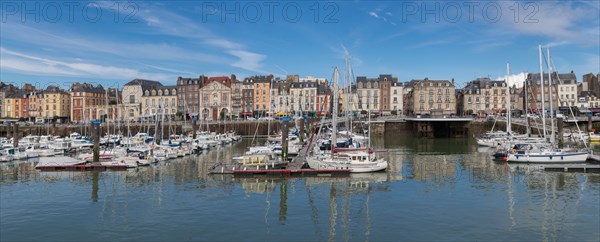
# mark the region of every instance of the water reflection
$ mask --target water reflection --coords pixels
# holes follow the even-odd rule
[[[85,235],[94,240],[108,240],[118,237],[127,240],[259,240],[288,240],[292,238],[323,241],[388,240],[455,240],[468,237],[479,240],[502,240],[518,238],[533,240],[590,240],[599,238],[600,176],[595,174],[543,172],[534,166],[516,166],[493,161],[489,155],[480,151],[469,139],[420,140],[380,138],[373,143],[389,163],[387,172],[352,174],[347,177],[290,177],[272,176],[238,177],[230,175],[208,175],[208,169],[217,162],[229,162],[233,156],[243,153],[249,141],[208,151],[195,156],[163,162],[152,166],[113,172],[40,172],[34,169],[35,161],[0,163],[0,183],[2,207],[2,241],[18,238],[66,240],[80,238],[83,234],[64,235],[62,228],[66,222],[81,221],[83,228],[95,228]],[[45,236],[27,233],[26,228],[38,228]],[[153,228],[161,227],[160,233]]]

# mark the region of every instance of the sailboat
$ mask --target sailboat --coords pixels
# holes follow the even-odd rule
[[[333,106],[332,125],[333,129],[331,135],[331,149],[330,154],[327,150],[323,152],[315,146],[312,155],[307,156],[307,162],[312,169],[325,170],[348,170],[355,173],[364,172],[372,172],[385,170],[388,165],[384,159],[380,158],[369,148],[362,149],[342,150],[336,149],[337,139],[336,141],[337,132],[338,94],[337,85],[339,73],[337,68],[335,67],[333,77],[333,101],[334,99]]]
[[[535,145],[531,144],[519,145],[515,145],[506,158],[506,161],[511,162],[544,163],[582,163],[586,161],[590,152],[571,149],[560,149],[556,148],[554,126],[554,119],[551,118],[551,126],[550,145]],[[543,134],[546,138],[545,113],[545,109],[544,100],[545,102],[544,88],[545,83],[543,78],[542,55],[542,48],[540,44],[539,49],[540,75],[542,89],[542,119],[544,131]],[[548,49],[547,61],[548,67],[548,78],[549,86],[551,86],[551,74],[552,72],[550,66],[550,50]],[[552,93],[550,95],[550,113],[553,114],[553,102]],[[552,87],[548,89],[552,91]]]

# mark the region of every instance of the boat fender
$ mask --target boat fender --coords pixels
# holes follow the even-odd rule
[[[551,156],[549,156],[549,157],[551,161],[553,157]]]

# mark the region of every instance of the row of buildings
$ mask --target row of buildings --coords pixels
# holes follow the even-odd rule
[[[78,122],[99,119],[118,119],[128,120],[153,119],[158,117],[177,118],[198,118],[204,120],[214,120],[226,118],[241,118],[249,116],[277,116],[298,114],[307,115],[327,115],[332,112],[334,88],[327,79],[312,77],[301,78],[297,75],[289,75],[284,79],[272,76],[251,76],[239,81],[235,75],[211,77],[202,75],[197,78],[178,78],[175,85],[164,85],[159,81],[136,79],[128,82],[120,89],[85,83],[73,83],[68,90],[62,90],[56,84],[40,89],[28,84],[18,87],[0,82],[0,114],[1,118],[36,120],[56,120]],[[527,106],[529,112],[541,112],[541,82],[540,73],[527,74],[525,87],[510,86],[503,80],[492,80],[488,78],[478,78],[469,82],[463,87],[457,87],[454,80],[431,80],[427,78],[400,82],[397,77],[387,74],[372,78],[360,76],[350,85],[337,87],[340,112],[368,112],[378,115],[429,115],[436,116],[477,114],[482,115],[506,112],[508,99],[512,112],[523,112]],[[575,74],[571,73],[550,73],[550,83],[547,72],[543,74],[545,82],[545,103],[547,108],[551,100],[560,112],[575,108],[580,112],[600,112],[600,84],[598,80],[600,75],[586,74],[578,84]]]

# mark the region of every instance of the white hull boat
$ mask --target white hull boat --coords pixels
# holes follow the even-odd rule
[[[568,163],[585,163],[590,153],[584,152],[576,152],[570,153],[551,151],[546,152],[531,152],[522,154],[516,153],[509,153],[506,160],[509,162],[532,163],[545,163],[550,164],[557,163],[555,164]]]

